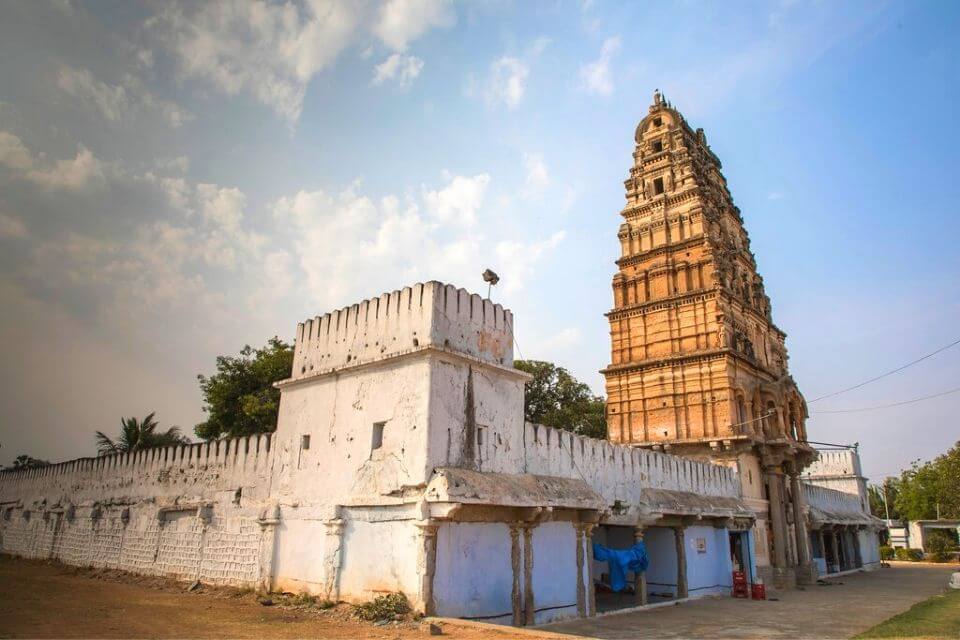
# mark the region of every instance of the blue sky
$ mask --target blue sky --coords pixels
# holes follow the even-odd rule
[[[873,376],[959,338],[960,299],[957,201],[958,7],[953,3],[844,2],[474,2],[390,0],[384,3],[85,3],[65,1],[4,4],[0,21],[0,348],[0,463],[24,453],[55,460],[93,453],[93,430],[116,431],[120,416],[158,411],[161,422],[189,428],[203,417],[195,375],[210,372],[216,355],[292,333],[298,320],[419,280],[439,279],[482,292],[481,270],[492,266],[503,278],[493,297],[514,309],[521,355],[557,361],[602,392],[601,369],[610,357],[606,319],[633,131],[658,87],[708,138],[742,210],[778,325],[787,332],[791,371],[809,400]],[[941,452],[958,439],[959,394],[890,410],[812,415],[808,432],[819,441],[861,444],[867,473],[876,478]],[[863,408],[960,387],[960,346],[858,391],[810,405],[812,411]]]

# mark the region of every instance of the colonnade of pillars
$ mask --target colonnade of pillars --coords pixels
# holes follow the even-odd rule
[[[818,532],[821,552],[827,565],[827,573],[832,573],[830,566],[835,565],[838,572],[862,567],[863,563],[859,541],[858,526],[834,526],[821,528]],[[827,551],[828,547],[832,551],[828,557]]]
[[[512,590],[512,622],[515,626],[534,625],[536,613],[533,580],[534,553],[533,548],[533,531],[538,522],[514,522],[509,525],[511,544]],[[578,616],[584,617],[596,615],[597,611],[593,569],[592,536],[597,524],[577,522],[573,524],[575,530],[577,575],[576,580]],[[421,575],[420,598],[425,615],[432,615],[436,613],[433,585],[436,568],[438,522],[430,520],[417,523],[420,534],[420,543],[418,547],[418,561],[424,570]],[[674,534],[676,552],[677,574],[676,599],[688,598],[688,588],[685,528],[681,525],[671,526]],[[646,572],[639,572],[635,579],[635,592],[636,604],[641,606],[648,604]],[[634,541],[644,542],[646,527],[638,526],[634,528]]]
[[[786,569],[791,566],[808,567],[813,560],[805,520],[804,512],[805,503],[799,475],[793,468],[789,474],[784,473],[778,465],[767,465],[764,469],[768,491],[770,518],[773,531],[773,555],[771,564],[777,569]],[[789,534],[784,495],[784,485],[788,476],[789,478],[793,518],[794,536],[796,543],[796,557],[791,559],[788,555],[789,544],[788,539]]]

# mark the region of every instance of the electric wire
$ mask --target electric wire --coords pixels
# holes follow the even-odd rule
[[[960,338],[951,343],[921,357],[897,368],[847,388],[828,394],[819,397],[809,401],[808,404],[836,396],[849,391],[854,390],[881,379],[898,372],[929,358],[950,348],[960,343]]]
[[[824,410],[812,412],[814,414],[847,413],[863,412],[896,407],[915,403],[944,396],[955,393],[960,392],[960,386],[953,389],[930,395],[899,402],[862,408],[833,410]]]

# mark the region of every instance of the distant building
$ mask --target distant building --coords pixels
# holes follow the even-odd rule
[[[947,532],[953,539],[955,544],[960,540],[960,520],[950,519],[935,519],[933,520],[888,520],[887,523],[891,546],[895,548],[905,548],[925,551],[930,533],[936,530]]]
[[[808,509],[807,521],[813,558],[820,576],[861,568],[872,569],[879,567],[879,531],[887,527],[885,522],[871,515],[866,480],[863,476],[858,450],[852,449],[818,451],[818,459],[806,469],[801,477]]]

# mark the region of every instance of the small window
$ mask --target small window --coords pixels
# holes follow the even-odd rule
[[[662,118],[658,117],[653,120],[653,127],[658,127],[662,126]]]
[[[477,445],[483,445],[484,441],[484,437],[485,427],[477,427],[476,435]]]
[[[652,148],[654,153],[658,153],[662,151],[663,151],[663,145],[662,141],[658,140],[652,143]]]
[[[378,422],[373,425],[371,449],[373,451],[381,448],[383,444],[383,438],[386,422]]]
[[[653,182],[654,195],[658,195],[664,193],[664,185],[663,178],[656,178]]]
[[[301,450],[309,450],[310,446],[310,435],[301,435]]]

